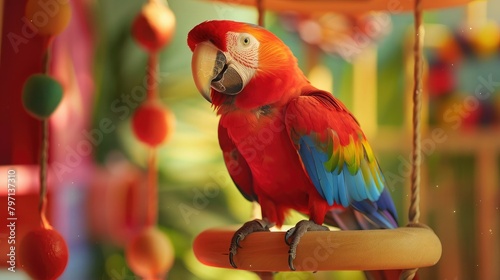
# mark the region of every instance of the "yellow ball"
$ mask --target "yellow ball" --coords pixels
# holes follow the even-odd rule
[[[147,279],[162,277],[164,277],[173,264],[174,254],[171,243],[167,236],[155,227],[151,227],[143,230],[128,242],[125,252],[127,262],[131,270],[137,275]]]
[[[62,32],[68,24],[71,17],[71,8],[68,0],[28,0],[25,11],[25,16],[32,25],[32,27],[42,35],[56,35]]]
[[[476,51],[481,55],[487,56],[497,51],[500,46],[500,29],[496,22],[490,21],[474,32],[471,39],[473,45]]]

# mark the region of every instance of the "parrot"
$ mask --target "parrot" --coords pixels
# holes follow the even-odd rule
[[[288,263],[291,270],[295,270],[294,261],[301,237],[308,231],[325,231],[330,229],[322,224],[337,226],[343,230],[389,229],[398,227],[396,210],[378,162],[357,120],[342,102],[327,91],[317,89],[310,83],[299,67],[298,61],[286,44],[270,31],[255,24],[226,20],[208,20],[197,25],[188,32],[187,43],[192,53],[191,68],[195,86],[220,117],[218,127],[218,139],[226,167],[236,187],[247,200],[257,202],[261,207],[262,218],[247,222],[235,232],[230,244],[229,261],[232,266],[237,268],[234,258],[243,239],[254,232],[267,231],[273,226],[281,227],[290,211],[298,211],[309,218],[299,222],[285,234],[285,241],[289,247]],[[399,279],[399,271],[371,271],[368,279]]]

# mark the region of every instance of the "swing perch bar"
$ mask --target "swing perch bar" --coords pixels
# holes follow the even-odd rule
[[[430,229],[423,227],[404,227],[390,230],[316,231],[307,232],[301,239],[294,262],[297,271],[363,270],[379,270],[408,269],[431,266],[437,263],[441,255],[441,244],[437,236]],[[240,244],[242,248],[234,257],[239,269],[254,271],[290,271],[288,263],[288,253],[289,247],[284,241],[285,231],[277,232],[258,232],[248,235]],[[223,268],[233,269],[228,260],[228,247],[236,229],[225,227],[207,230],[198,235],[194,242],[193,249],[198,260],[205,265]]]

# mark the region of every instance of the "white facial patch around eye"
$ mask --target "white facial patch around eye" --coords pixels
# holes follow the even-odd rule
[[[250,68],[256,69],[258,66],[258,62],[259,50],[260,42],[252,35],[248,33],[244,33],[228,32],[226,36],[227,42],[228,51],[234,59],[243,65]]]

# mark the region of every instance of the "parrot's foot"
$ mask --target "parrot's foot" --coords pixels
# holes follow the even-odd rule
[[[289,253],[288,263],[291,270],[295,271],[295,267],[293,262],[296,257],[296,250],[302,236],[308,231],[329,231],[328,227],[316,224],[315,222],[308,220],[302,220],[297,223],[296,226],[288,230],[285,235],[285,242],[290,246]]]
[[[254,232],[269,231],[269,229],[272,225],[266,220],[255,219],[251,221],[247,222],[239,229],[235,233],[232,238],[229,250],[229,261],[232,267],[237,268],[237,267],[233,259],[237,252],[238,248],[243,248],[239,244],[245,237]]]

